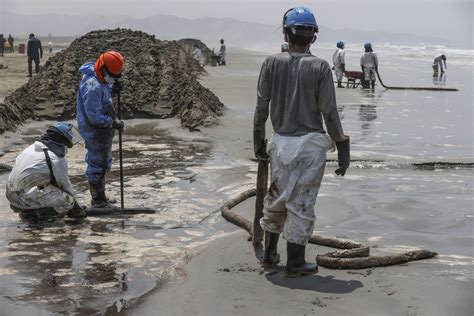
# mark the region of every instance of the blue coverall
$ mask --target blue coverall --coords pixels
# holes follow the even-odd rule
[[[102,83],[95,73],[94,62],[88,62],[81,66],[80,70],[83,75],[77,93],[77,117],[78,127],[81,135],[84,139],[87,151],[85,159],[87,164],[86,176],[89,182],[97,184],[103,180],[107,171],[110,170],[112,162],[112,142],[115,132],[112,127],[112,123],[115,118],[115,111],[112,102],[111,86],[107,83]]]

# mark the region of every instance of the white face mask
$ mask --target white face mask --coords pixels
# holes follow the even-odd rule
[[[113,84],[115,79],[110,76],[107,74],[104,76],[104,79],[107,83],[112,84]]]

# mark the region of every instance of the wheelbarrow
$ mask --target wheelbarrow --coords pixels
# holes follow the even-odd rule
[[[363,72],[359,71],[345,71],[344,74],[347,79],[347,82],[346,87],[349,87],[356,88],[361,84],[364,79],[364,75]]]

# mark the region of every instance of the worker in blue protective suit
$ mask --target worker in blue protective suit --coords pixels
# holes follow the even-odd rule
[[[112,94],[120,93],[122,89],[122,85],[119,79],[124,68],[124,57],[119,53],[115,51],[107,51],[98,58],[96,62],[88,62],[81,66],[80,70],[83,75],[77,94],[77,120],[80,133],[84,139],[87,152],[85,159],[87,163],[86,177],[89,183],[91,198],[91,208],[117,208],[106,198],[105,191],[105,176],[107,171],[110,170],[112,161],[112,141],[116,130],[123,131],[124,123],[115,119],[115,112],[112,101]]]

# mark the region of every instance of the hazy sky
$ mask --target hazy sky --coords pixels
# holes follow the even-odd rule
[[[385,31],[437,37],[467,41],[472,45],[473,31],[474,1],[470,0],[346,0],[292,1],[281,1],[259,0],[252,1],[224,0],[217,1],[203,0],[187,1],[137,0],[133,1],[115,0],[0,0],[0,11],[8,11],[27,14],[44,14],[51,13],[75,15],[96,14],[111,16],[125,15],[139,18],[160,14],[169,14],[192,19],[208,17],[230,17],[238,20],[264,23],[274,25],[276,29],[281,22],[281,15],[288,8],[298,5],[306,5],[313,9],[316,13],[319,24],[333,28],[353,28],[361,30]]]

